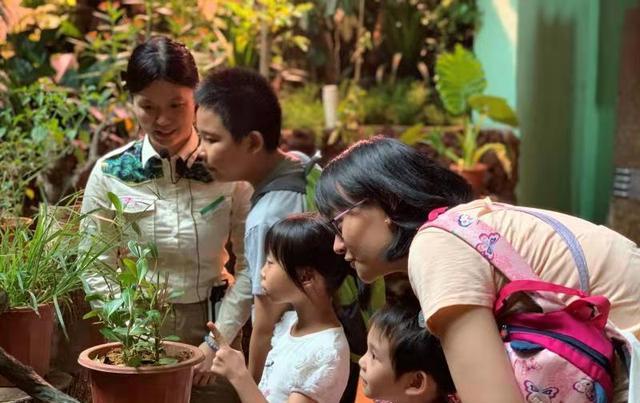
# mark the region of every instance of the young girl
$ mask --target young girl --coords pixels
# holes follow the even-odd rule
[[[387,305],[373,316],[367,340],[367,353],[360,359],[361,375],[365,395],[371,398],[396,403],[450,403],[459,402],[455,394],[455,388],[439,341],[425,329],[424,317],[417,300],[411,294],[394,305]]]
[[[349,371],[349,349],[346,337],[333,308],[331,297],[340,285],[349,269],[348,264],[332,251],[333,233],[313,214],[301,214],[292,216],[278,222],[268,231],[265,242],[267,260],[262,270],[262,285],[268,297],[277,303],[287,303],[293,306],[294,311],[287,311],[276,327],[272,341],[272,348],[267,357],[259,387],[254,381],[245,365],[243,354],[224,345],[219,349],[213,362],[212,371],[228,378],[238,393],[243,403],[269,402],[274,403],[290,402],[303,403],[337,403],[346,387]]]

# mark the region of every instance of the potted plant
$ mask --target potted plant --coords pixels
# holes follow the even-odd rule
[[[111,342],[86,349],[80,354],[78,362],[90,371],[92,398],[93,403],[116,402],[121,403],[147,401],[189,403],[194,367],[205,358],[198,347],[175,342],[178,338],[174,336],[162,337],[161,328],[171,308],[170,300],[180,295],[178,291],[171,291],[168,286],[168,274],[160,279],[160,274],[153,270],[154,276],[148,276],[150,265],[157,263],[157,248],[151,243],[144,244],[134,240],[129,240],[124,254],[121,248],[117,248],[117,268],[102,267],[97,269],[99,274],[105,277],[110,290],[106,293],[89,294],[86,299],[93,303],[93,308],[84,318],[97,318],[102,327],[100,331],[105,338]],[[123,228],[123,207],[118,197],[110,192],[109,197],[116,210],[115,225]]]
[[[425,143],[433,147],[438,153],[451,161],[450,167],[466,179],[478,194],[482,191],[487,167],[480,162],[486,153],[494,152],[506,173],[511,174],[511,164],[505,145],[501,143],[490,143],[479,145],[478,136],[484,120],[488,118],[512,127],[517,127],[518,123],[516,114],[504,98],[482,94],[487,84],[482,66],[473,53],[458,44],[453,51],[439,55],[436,62],[436,87],[445,109],[449,114],[460,119],[462,126],[461,131],[455,132],[456,144],[450,146],[445,142],[444,131],[437,129],[432,129],[425,134],[422,125],[416,125],[407,130],[400,138],[408,144]],[[472,121],[472,112],[477,113],[477,119]]]
[[[0,200],[0,219],[7,225],[11,225],[22,217],[30,217],[37,208],[38,200],[46,199],[52,205],[71,192],[74,187],[66,184],[66,180],[76,176],[73,165],[64,163],[72,161],[77,165],[82,165],[85,159],[86,149],[93,149],[90,130],[96,127],[98,119],[91,111],[97,111],[95,106],[103,103],[97,91],[87,88],[77,91],[55,84],[49,79],[44,78],[32,84],[22,87],[10,87],[0,95],[0,190],[3,196]],[[37,206],[32,211],[31,206]]]
[[[33,225],[19,221],[11,225],[0,228],[0,289],[6,297],[6,304],[0,304],[0,319],[3,329],[12,329],[0,331],[0,346],[20,361],[32,367],[42,376],[46,375],[49,369],[50,351],[55,315],[61,325],[64,334],[68,339],[61,309],[68,300],[70,294],[81,287],[81,274],[91,266],[100,253],[95,246],[91,245],[83,250],[78,249],[83,236],[77,228],[82,216],[66,204],[51,208],[45,204],[41,204]],[[0,384],[7,386],[8,382],[1,377]]]

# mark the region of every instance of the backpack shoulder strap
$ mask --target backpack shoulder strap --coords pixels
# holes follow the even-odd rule
[[[451,233],[466,242],[502,273],[511,281],[520,280],[537,280],[538,278],[529,265],[500,234],[487,224],[480,220],[465,214],[447,211],[434,220],[423,225],[421,229],[430,227],[439,228]]]
[[[315,203],[315,190],[318,182],[322,173],[322,169],[320,167],[317,163],[320,158],[319,156],[310,159],[305,165],[305,174],[306,186],[305,193],[307,208],[308,211],[317,211],[317,207]]]
[[[299,158],[303,163],[301,172],[292,172],[291,174],[279,177],[266,185],[259,191],[254,193],[251,198],[251,203],[252,207],[266,194],[272,191],[289,191],[304,194],[307,207],[306,211],[316,211],[315,200],[314,198],[316,185],[320,177],[322,170],[316,163],[320,160],[319,156],[310,158],[299,152],[291,152],[289,153]]]
[[[302,171],[298,173],[294,173],[284,176],[278,178],[269,183],[257,192],[254,193],[251,198],[251,205],[252,207],[266,194],[273,191],[290,191],[303,194],[306,193],[306,180]]]
[[[578,271],[580,288],[583,292],[588,293],[590,289],[589,280],[589,274],[583,249],[574,234],[562,223],[554,217],[539,210],[527,208],[511,206],[500,203],[495,203],[500,207],[525,213],[533,216],[550,225],[554,230],[565,242],[574,260]]]

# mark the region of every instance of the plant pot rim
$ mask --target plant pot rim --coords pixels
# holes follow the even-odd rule
[[[478,172],[485,171],[489,168],[486,164],[482,163],[477,163],[471,168],[464,168],[460,169],[458,164],[450,164],[450,169],[456,172]]]
[[[17,313],[22,313],[26,311],[34,312],[35,314],[35,310],[30,306],[19,306],[15,307],[11,307],[4,312],[2,314],[14,312]],[[37,307],[39,311],[44,308],[49,307],[53,310],[53,304],[51,303],[40,303]]]
[[[106,352],[116,347],[121,346],[121,343],[117,342],[102,344],[88,348],[81,352],[78,359],[78,363],[82,366],[91,370],[102,372],[120,374],[150,374],[166,372],[171,372],[197,365],[205,359],[204,354],[199,347],[183,343],[164,341],[163,345],[181,349],[191,351],[192,357],[187,360],[174,364],[166,365],[137,367],[120,366],[101,363],[93,359],[98,353]]]
[[[32,217],[23,216],[9,215],[0,216],[0,226],[16,226],[20,223],[27,226],[32,224],[34,220]]]

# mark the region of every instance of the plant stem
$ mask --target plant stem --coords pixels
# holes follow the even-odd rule
[[[156,357],[157,362],[160,358],[160,330],[156,322],[154,325],[154,353]],[[157,258],[154,264],[154,271],[156,271],[156,293],[160,288],[160,273],[155,270],[157,267]],[[157,304],[160,308],[159,302],[155,294],[152,299],[155,300],[155,304]],[[154,308],[152,303],[151,309],[155,309]],[[157,310],[160,312],[160,309]]]

